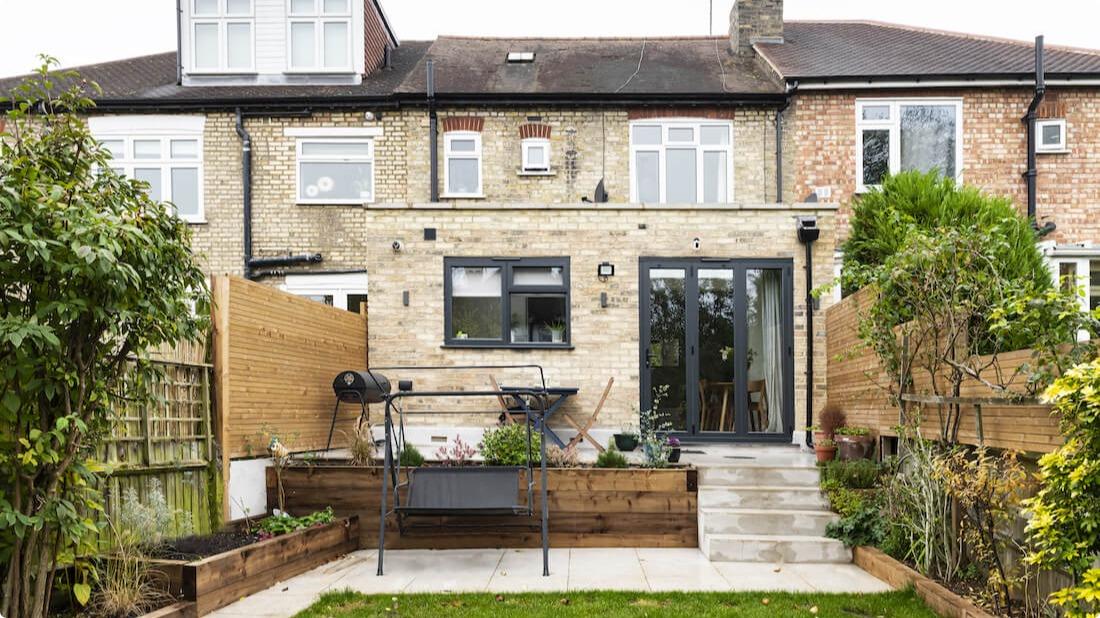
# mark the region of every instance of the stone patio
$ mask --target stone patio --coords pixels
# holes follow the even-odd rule
[[[210,614],[216,616],[289,617],[312,604],[322,592],[347,588],[369,594],[448,592],[495,592],[500,593],[595,590],[674,591],[763,591],[876,593],[890,591],[891,587],[852,564],[778,564],[727,562],[710,562],[699,549],[596,548],[550,549],[550,577],[541,576],[541,549],[416,550],[391,550],[386,553],[386,576],[376,577],[376,550],[362,550],[281,583]]]

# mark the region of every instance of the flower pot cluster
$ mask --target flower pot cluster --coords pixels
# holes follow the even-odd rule
[[[819,463],[830,461],[836,458],[846,461],[873,458],[875,438],[869,428],[846,425],[846,415],[837,407],[830,404],[825,407],[819,417],[819,424],[810,428],[814,434],[814,446],[816,458]]]

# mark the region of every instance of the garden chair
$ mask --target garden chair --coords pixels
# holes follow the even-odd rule
[[[600,400],[593,413],[589,418],[583,428],[567,415],[563,415],[564,420],[578,432],[566,445],[565,450],[575,448],[582,440],[586,440],[597,449],[598,453],[602,453],[606,450],[602,445],[589,434],[589,432],[596,421],[609,394],[614,382],[613,376],[608,381]]]

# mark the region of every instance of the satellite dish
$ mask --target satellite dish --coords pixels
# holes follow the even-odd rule
[[[594,201],[597,203],[606,203],[608,200],[608,195],[606,191],[604,183],[604,179],[601,178],[595,190],[594,197]]]

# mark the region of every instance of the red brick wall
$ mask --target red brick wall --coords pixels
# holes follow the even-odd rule
[[[382,16],[379,12],[374,0],[363,0],[365,5],[364,17],[365,21],[364,35],[365,41],[365,56],[364,73],[369,74],[383,65],[385,57],[385,50],[390,41]]]
[[[788,178],[789,200],[802,200],[817,187],[832,187],[832,201],[842,204],[838,219],[839,239],[845,237],[855,186],[855,99],[866,97],[961,97],[963,101],[963,181],[987,191],[1013,198],[1022,212],[1026,210],[1026,185],[1022,176],[1026,168],[1026,133],[1022,118],[1033,94],[1029,88],[1009,89],[979,89],[944,91],[869,91],[834,93],[801,92],[796,96],[787,119],[788,137],[795,164]],[[1038,217],[1041,222],[1054,221],[1058,230],[1046,239],[1062,242],[1100,242],[1100,90],[1052,88],[1042,111],[1049,116],[1063,113],[1067,121],[1068,154],[1038,154]]]

